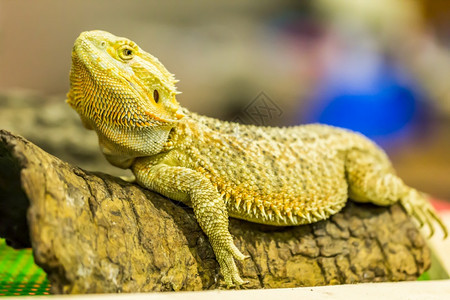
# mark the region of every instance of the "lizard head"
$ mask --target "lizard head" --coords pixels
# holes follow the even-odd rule
[[[177,91],[175,86],[176,80],[156,58],[143,50],[131,40],[113,35],[107,32],[97,31],[82,32],[76,40],[72,52],[72,65],[70,75],[70,90],[67,96],[67,101],[78,113],[85,127],[96,131],[99,137],[100,145],[105,155],[119,155],[130,154],[134,157],[158,152],[167,138],[169,132],[184,115],[181,108],[176,100]]]
[[[71,88],[68,94],[68,102],[81,116],[84,124],[89,128],[107,124],[111,126],[126,127],[139,127],[165,125],[175,122],[183,116],[179,105],[175,97],[178,93],[175,86],[176,80],[155,57],[146,52],[133,42],[128,39],[119,37],[103,31],[90,31],[81,33],[75,42],[72,53],[72,66],[70,75],[71,83]]]

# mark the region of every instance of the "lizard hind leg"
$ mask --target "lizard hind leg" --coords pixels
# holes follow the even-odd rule
[[[393,172],[391,165],[387,160],[369,156],[368,153],[355,152],[349,154],[346,163],[347,178],[349,186],[349,198],[358,202],[368,202],[382,206],[387,206],[399,202],[408,214],[413,217],[419,222],[420,226],[427,225],[430,232],[430,238],[434,233],[434,228],[433,221],[437,222],[444,234],[445,239],[448,235],[448,230],[441,220],[428,200],[427,196],[408,186],[397,176]]]

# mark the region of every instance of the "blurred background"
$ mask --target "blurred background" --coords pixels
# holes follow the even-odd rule
[[[282,126],[318,122],[344,127],[359,131],[373,139],[389,153],[400,176],[409,184],[438,198],[450,200],[450,2],[446,0],[386,0],[368,1],[348,0],[280,1],[258,0],[224,1],[124,1],[110,0],[52,1],[0,0],[0,127],[24,136],[56,156],[87,169],[119,175],[124,172],[108,165],[99,152],[95,133],[83,129],[77,115],[64,101],[68,90],[71,48],[79,33],[86,30],[101,29],[129,38],[154,55],[179,79],[179,102],[193,111],[226,120],[263,125]]]

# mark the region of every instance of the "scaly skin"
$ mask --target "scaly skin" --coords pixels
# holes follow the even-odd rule
[[[406,211],[422,224],[426,223],[433,235],[433,220],[437,221],[447,237],[447,230],[423,194],[407,186],[396,175],[385,153],[373,143],[361,135],[350,131],[323,125],[307,125],[288,128],[277,128],[246,126],[201,116],[180,107],[176,100],[175,79],[156,58],[142,50],[132,41],[101,31],[83,32],[76,41],[72,52],[71,88],[68,94],[68,103],[78,112],[85,127],[97,131],[101,150],[110,163],[121,168],[130,168],[141,186],[160,193],[172,199],[181,201],[192,207],[197,221],[209,239],[227,285],[243,285],[234,259],[242,260],[246,257],[235,246],[228,229],[228,216],[264,224],[284,226],[307,224],[325,219],[341,210],[349,197],[356,201],[385,206],[400,201]]]

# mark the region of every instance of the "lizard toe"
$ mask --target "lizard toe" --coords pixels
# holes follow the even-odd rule
[[[237,259],[241,261],[248,258],[250,257],[248,255],[244,255],[235,245],[232,241],[229,246],[229,251],[233,256],[236,260]]]
[[[421,228],[425,225],[429,230],[429,237],[433,236],[435,232],[435,227],[434,223],[435,221],[442,230],[444,234],[445,239],[448,235],[448,231],[446,227],[435,211],[432,205],[428,201],[427,197],[423,194],[420,193],[415,190],[410,190],[407,196],[401,199],[400,198],[400,202],[408,214],[414,217],[418,222]]]
[[[224,258],[218,260],[219,264],[221,267],[221,271],[224,278],[225,284],[226,284],[228,288],[230,288],[244,284],[244,282],[241,278],[239,274],[238,270],[233,257],[229,255]]]
[[[235,245],[231,241],[225,248],[219,249],[216,253],[216,257],[219,263],[224,280],[228,288],[231,288],[236,286],[240,286],[246,283],[240,276],[238,269],[235,262],[235,258],[241,260],[247,257],[239,251]]]

